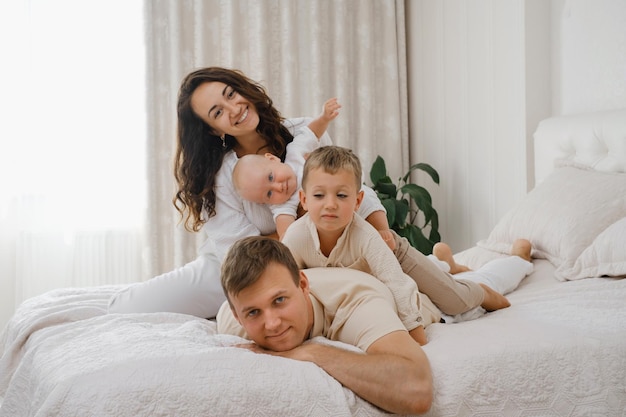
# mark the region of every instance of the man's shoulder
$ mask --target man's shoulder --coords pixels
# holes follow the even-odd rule
[[[357,295],[361,294],[365,295],[375,293],[388,297],[393,300],[391,293],[387,286],[373,276],[362,271],[350,268],[340,267],[318,267],[302,270],[309,280],[311,291],[314,295],[321,295],[325,293],[348,293],[352,295]]]

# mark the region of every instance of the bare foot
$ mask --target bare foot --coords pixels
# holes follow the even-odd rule
[[[530,262],[531,260],[531,254],[532,246],[529,240],[523,239],[518,239],[514,241],[512,246],[511,255],[518,256],[523,259]]]
[[[508,307],[511,305],[507,298],[484,284],[480,283],[479,285],[483,288],[484,292],[484,299],[481,305],[485,310],[489,311],[493,311]]]
[[[433,247],[433,255],[442,261],[446,262],[450,267],[450,274],[455,274],[461,272],[465,272],[470,270],[467,266],[456,263],[453,257],[452,251],[450,247],[446,243],[438,242]]]

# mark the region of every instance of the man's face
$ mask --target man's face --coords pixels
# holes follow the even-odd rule
[[[248,335],[257,345],[273,351],[285,351],[290,350],[300,345],[307,339],[311,329],[313,320],[309,294],[308,278],[300,271],[300,281],[298,287],[294,282],[289,271],[285,266],[275,263],[270,263],[256,283],[246,288],[237,295],[230,295],[233,313]]]

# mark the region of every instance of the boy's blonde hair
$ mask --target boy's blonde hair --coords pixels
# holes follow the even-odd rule
[[[302,188],[305,189],[309,173],[313,170],[320,169],[330,174],[335,174],[338,170],[343,169],[354,174],[354,177],[357,191],[361,189],[362,170],[359,158],[350,149],[337,146],[324,146],[316,149],[310,153],[304,165],[302,179]]]

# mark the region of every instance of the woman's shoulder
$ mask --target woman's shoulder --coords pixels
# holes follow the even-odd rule
[[[223,158],[222,163],[216,177],[216,181],[218,182],[226,180],[231,183],[232,179],[232,174],[235,166],[238,160],[236,153],[232,149],[225,154]]]

